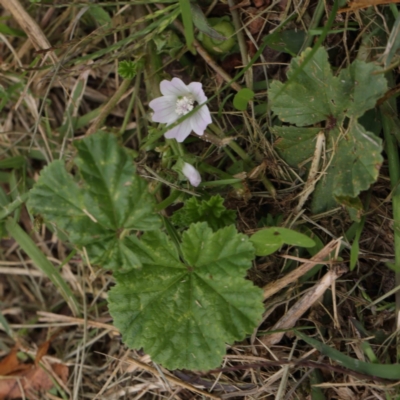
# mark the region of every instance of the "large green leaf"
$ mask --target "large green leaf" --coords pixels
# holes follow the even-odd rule
[[[273,133],[281,137],[275,142],[275,146],[279,153],[290,166],[296,167],[301,163],[313,156],[315,145],[315,137],[321,130],[321,128],[312,128],[289,126],[273,127]]]
[[[341,167],[336,169],[334,180],[334,196],[343,196],[356,197],[362,190],[366,190],[378,177],[380,167],[383,161],[381,154],[382,148],[382,140],[371,133],[366,131],[363,126],[354,121],[349,126],[347,131],[343,132],[343,136],[338,135],[339,141],[335,156],[335,164]]]
[[[112,269],[138,267],[139,261],[129,248],[129,231],[134,230],[146,230],[159,229],[161,219],[154,212],[154,199],[148,192],[146,182],[137,176],[133,162],[126,150],[119,146],[115,137],[106,133],[98,133],[82,140],[76,144],[78,155],[75,160],[83,181],[78,185],[73,176],[67,172],[63,161],[54,161],[42,171],[41,176],[29,195],[28,208],[32,214],[40,214],[47,220],[68,233],[71,242],[80,247],[85,246],[92,263],[101,265],[106,268]]]
[[[335,206],[335,200],[346,206],[345,202],[340,201],[341,198],[355,198],[362,191],[368,189],[370,185],[376,181],[378,177],[380,167],[383,161],[381,154],[382,146],[381,139],[366,130],[363,126],[353,120],[346,131],[341,133],[337,128],[332,131],[333,140],[337,140],[337,147],[334,142],[331,147],[335,149],[335,154],[329,167],[317,186],[314,195],[312,205],[312,211],[317,214]]]
[[[342,70],[337,78],[333,76],[328,60],[328,54],[324,48],[319,48],[314,57],[288,86],[282,94],[275,98],[281,89],[283,84],[277,81],[271,83],[270,96],[271,107],[281,120],[298,126],[283,126],[275,129],[275,133],[281,138],[276,147],[281,150],[282,157],[292,166],[309,158],[314,153],[315,143],[312,132],[318,133],[321,129],[325,130],[327,141],[326,161],[333,156],[328,167],[316,187],[313,198],[312,209],[314,213],[326,211],[343,198],[349,199],[357,197],[362,190],[366,190],[377,179],[380,166],[383,160],[380,154],[382,150],[382,141],[372,133],[367,131],[356,121],[375,106],[376,102],[387,91],[387,84],[380,67],[374,64],[356,60],[347,68]],[[310,50],[310,48],[300,56],[293,59],[288,74],[289,78],[294,74]],[[326,122],[324,128],[302,128],[322,121]],[[296,146],[296,134],[298,138],[298,146]]]
[[[332,74],[326,51],[321,47],[316,53],[314,57],[305,67],[300,73],[278,97],[278,94],[283,86],[282,82],[274,80],[271,85],[269,92],[269,96],[273,112],[277,114],[282,121],[294,124],[298,126],[306,126],[325,120],[334,113],[335,105],[330,101],[332,89],[336,86],[336,82]],[[299,67],[310,49],[304,52],[298,57],[292,59],[290,67],[287,74],[289,79]]]
[[[358,118],[365,114],[365,112],[374,107],[378,99],[384,95],[387,90],[387,82],[381,68],[372,63],[367,63],[356,59],[349,67],[341,71],[338,78],[339,83],[339,87],[337,95],[338,114],[343,113],[349,117]]]
[[[142,348],[156,361],[171,369],[183,368],[187,369],[206,370],[219,366],[225,351],[225,342],[231,342],[242,339],[255,328],[263,313],[262,291],[244,278],[254,256],[254,248],[246,236],[237,233],[234,227],[230,226],[213,233],[205,222],[194,224],[183,234],[181,248],[182,259],[173,243],[160,231],[148,232],[143,235],[140,241],[134,238],[131,246],[140,259],[142,267],[125,272],[115,273],[116,285],[109,293],[109,307],[115,326],[120,329],[125,343],[133,348]]]

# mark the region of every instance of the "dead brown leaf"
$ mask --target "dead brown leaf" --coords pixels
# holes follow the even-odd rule
[[[35,360],[35,364],[37,367],[39,363],[43,356],[44,356],[47,354],[51,341],[51,339],[49,339],[40,346],[39,347],[36,354]]]
[[[0,400],[10,400],[20,398],[24,398],[35,399],[40,398],[34,393],[40,391],[45,391],[50,390],[53,386],[53,381],[50,371],[48,372],[39,366],[32,365],[31,368],[20,371],[18,373],[14,373],[12,377],[6,377],[0,378]],[[68,376],[68,367],[62,364],[52,364],[52,373],[56,375],[65,383],[66,383]]]
[[[57,380],[61,383],[66,383],[68,378],[69,371],[67,366],[59,363],[47,364],[49,371],[39,364],[41,360],[47,353],[51,342],[58,333],[56,333],[47,341],[40,345],[36,353],[35,363],[24,363],[16,357],[19,350],[17,345],[12,349],[9,354],[0,361],[0,400],[10,400],[18,398],[23,398],[34,399],[38,398],[35,393],[50,390],[54,385],[53,381]]]
[[[248,28],[251,34],[255,34],[259,33],[262,29],[265,23],[265,22],[264,18],[258,15],[259,14],[259,10],[257,8],[253,7],[248,7],[246,10],[249,16],[249,20],[250,22],[248,26]]]
[[[17,357],[17,353],[18,349],[14,347],[9,354],[0,361],[0,376],[8,375],[8,374],[12,373],[18,369],[20,362]]]

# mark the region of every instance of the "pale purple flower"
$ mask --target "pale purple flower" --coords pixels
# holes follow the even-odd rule
[[[207,99],[202,88],[202,84],[198,82],[193,82],[186,86],[180,78],[173,78],[172,81],[163,80],[160,84],[160,89],[163,96],[153,100],[148,104],[154,111],[152,118],[153,122],[165,123],[169,126],[175,122],[181,117],[191,111],[194,107],[207,101]],[[165,133],[165,137],[169,139],[175,138],[179,142],[183,142],[190,134],[192,130],[199,135],[203,135],[206,128],[212,121],[208,107],[204,105],[195,113],[176,126]]]
[[[183,169],[182,167],[182,172],[189,181],[190,182],[192,186],[197,187],[201,182],[201,177],[199,171],[192,166],[191,164],[184,162]]]

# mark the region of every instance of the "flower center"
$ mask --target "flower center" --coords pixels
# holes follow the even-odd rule
[[[175,112],[180,116],[185,115],[189,112],[194,108],[194,99],[193,97],[189,95],[190,96],[182,96],[177,98]]]

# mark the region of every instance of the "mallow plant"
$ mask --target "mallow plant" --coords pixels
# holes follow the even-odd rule
[[[208,370],[219,366],[225,353],[226,344],[242,340],[253,331],[261,321],[264,308],[262,291],[246,278],[247,270],[252,267],[255,257],[270,254],[285,244],[308,247],[315,245],[311,239],[293,231],[280,228],[266,228],[250,237],[237,231],[235,227],[235,212],[226,209],[220,196],[208,197],[202,192],[204,199],[189,200],[177,214],[168,220],[155,211],[156,201],[145,180],[138,175],[130,151],[120,145],[114,135],[102,131],[75,142],[76,156],[72,165],[61,160],[54,161],[44,168],[29,195],[28,210],[33,215],[39,215],[57,231],[67,234],[70,246],[85,250],[91,263],[112,271],[116,283],[108,293],[108,306],[115,325],[120,331],[126,345],[136,349],[142,348],[155,361],[170,369]]]
[[[374,63],[367,63],[357,59],[335,76],[329,63],[327,51],[321,47],[306,65],[301,65],[311,48],[292,60],[288,72],[288,83],[284,84],[278,81],[272,81],[269,92],[269,100],[272,111],[277,115],[282,123],[274,126],[272,130],[280,139],[276,142],[276,146],[287,163],[295,167],[303,164],[314,155],[316,147],[316,137],[320,132],[324,133],[326,140],[326,153],[325,164],[321,169],[321,175],[314,192],[311,208],[314,213],[323,212],[339,204],[347,206],[348,210],[362,208],[361,203],[358,199],[360,192],[366,190],[377,180],[382,162],[382,140],[368,128],[375,123],[366,123],[361,121],[367,111],[373,109],[377,101],[388,91],[383,69]]]

